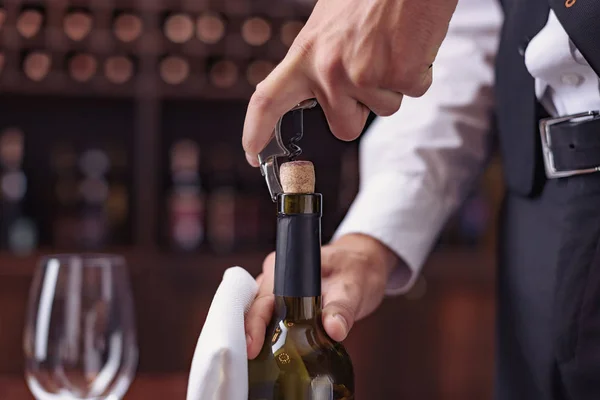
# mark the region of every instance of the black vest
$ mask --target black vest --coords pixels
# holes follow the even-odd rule
[[[495,86],[497,127],[501,155],[503,160],[505,178],[508,190],[523,195],[534,195],[544,183],[544,168],[542,162],[538,126],[539,119],[547,115],[535,97],[534,78],[529,74],[524,61],[524,52],[528,43],[546,24],[550,10],[547,0],[501,0],[505,16],[496,62],[496,79]]]

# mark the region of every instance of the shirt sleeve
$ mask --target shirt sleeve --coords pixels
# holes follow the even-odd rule
[[[403,294],[411,288],[447,219],[457,209],[481,171],[487,155],[490,142],[490,120],[493,98],[494,61],[502,22],[502,13],[495,0],[460,0],[433,67],[434,80],[427,93],[419,98],[404,98],[400,111],[389,117],[376,118],[360,143],[360,188],[356,198],[334,236],[334,240],[344,234],[359,233],[373,237],[392,249],[407,265],[396,269],[388,280],[387,295]]]

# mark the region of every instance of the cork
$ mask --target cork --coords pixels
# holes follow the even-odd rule
[[[315,173],[313,164],[309,161],[293,161],[284,163],[280,167],[280,177],[281,183],[284,193],[314,193],[315,187]]]

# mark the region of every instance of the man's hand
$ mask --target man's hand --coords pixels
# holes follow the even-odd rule
[[[458,0],[319,0],[307,23],[294,42],[285,58],[264,81],[259,84],[249,103],[244,127],[243,144],[248,160],[256,167],[256,156],[266,145],[278,119],[303,100],[315,97],[324,111],[333,134],[343,140],[352,140],[358,137],[364,126],[370,110],[381,116],[391,115],[399,109],[403,95],[416,97],[425,93],[432,81],[431,67],[447,31],[448,25]]]
[[[342,341],[347,335],[355,321],[368,315],[376,309],[383,299],[386,282],[389,274],[398,261],[397,256],[381,243],[367,236],[355,234],[351,234],[342,237],[332,244],[322,247],[323,323],[326,331],[333,340]],[[255,358],[263,345],[266,327],[270,320],[273,312],[274,298],[273,292],[274,252],[266,258],[263,267],[263,272],[257,279],[260,286],[257,296],[246,317],[246,333],[249,359]]]

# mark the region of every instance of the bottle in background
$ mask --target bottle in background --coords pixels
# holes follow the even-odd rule
[[[87,82],[93,78],[97,71],[98,65],[96,58],[90,54],[84,53],[77,53],[72,55],[68,59],[68,72],[71,78],[75,81],[81,83]]]
[[[45,11],[42,7],[30,6],[25,6],[20,11],[16,23],[16,30],[24,39],[31,39],[40,33],[45,22]]]
[[[180,56],[172,55],[167,55],[160,61],[159,70],[159,74],[164,82],[170,85],[177,85],[183,83],[190,76],[190,64],[186,59]]]
[[[27,214],[26,207],[27,185],[28,187],[27,177],[23,168],[24,150],[24,134],[19,128],[8,128],[0,133],[0,248],[7,249],[14,254],[23,255],[31,253],[37,246],[38,235],[37,228],[33,220]]]
[[[77,168],[77,163],[78,157],[75,148],[71,143],[59,142],[51,149],[50,157],[54,183],[53,187],[54,199],[53,204],[52,241],[54,246],[61,249],[68,249],[76,246],[79,229],[78,226],[78,207],[81,196],[79,190],[79,176]]]
[[[214,44],[219,42],[225,35],[225,22],[222,16],[216,13],[206,12],[198,17],[196,25],[196,35],[199,40],[207,44]]]
[[[110,161],[105,151],[98,148],[90,148],[81,153],[78,164],[81,178],[79,185],[79,190],[81,198],[79,226],[80,224],[79,241],[79,247],[96,250],[106,246],[108,238],[109,228],[107,215],[105,206],[109,195],[109,185],[107,179],[107,175],[111,168]]]
[[[215,87],[221,89],[227,89],[233,87],[238,81],[239,73],[238,66],[232,61],[225,59],[220,59],[209,63],[208,67],[209,71],[209,79],[211,84]]]
[[[117,11],[114,16],[112,26],[113,33],[116,38],[122,42],[127,43],[133,42],[141,36],[143,31],[143,23],[140,17],[131,11]]]
[[[70,8],[65,15],[63,19],[63,31],[68,38],[74,41],[82,41],[89,35],[93,27],[93,18],[89,10],[81,8]]]
[[[259,17],[252,17],[243,22],[241,29],[242,37],[246,43],[252,46],[261,46],[265,44],[271,38],[272,34],[272,30],[271,25],[266,19]]]
[[[106,151],[111,167],[108,179],[109,187],[108,197],[105,204],[106,212],[110,233],[111,243],[116,244],[124,244],[130,242],[131,228],[130,224],[129,211],[130,192],[128,180],[130,167],[125,149],[115,143],[107,145]]]
[[[51,56],[48,52],[33,50],[35,51],[26,52],[22,59],[22,66],[24,74],[32,81],[39,82],[45,79],[51,70],[52,62]]]
[[[205,235],[204,217],[205,211],[205,198],[200,173],[200,149],[197,143],[185,138],[174,143],[170,152],[171,176],[171,191],[168,201],[169,229],[169,240],[174,250],[188,252],[198,250],[203,242]]]
[[[188,14],[182,13],[171,13],[165,17],[163,24],[163,33],[167,39],[174,43],[181,44],[191,40],[194,34],[194,21]]]
[[[104,67],[104,73],[107,80],[112,83],[119,85],[127,83],[133,77],[135,70],[134,63],[131,57],[120,55],[110,56],[105,60]]]
[[[233,252],[236,246],[237,233],[236,206],[238,199],[238,195],[236,178],[235,163],[230,146],[226,143],[218,143],[211,149],[210,162],[210,173],[208,203],[207,226],[207,231],[208,241],[212,251],[218,254],[228,254]]]

